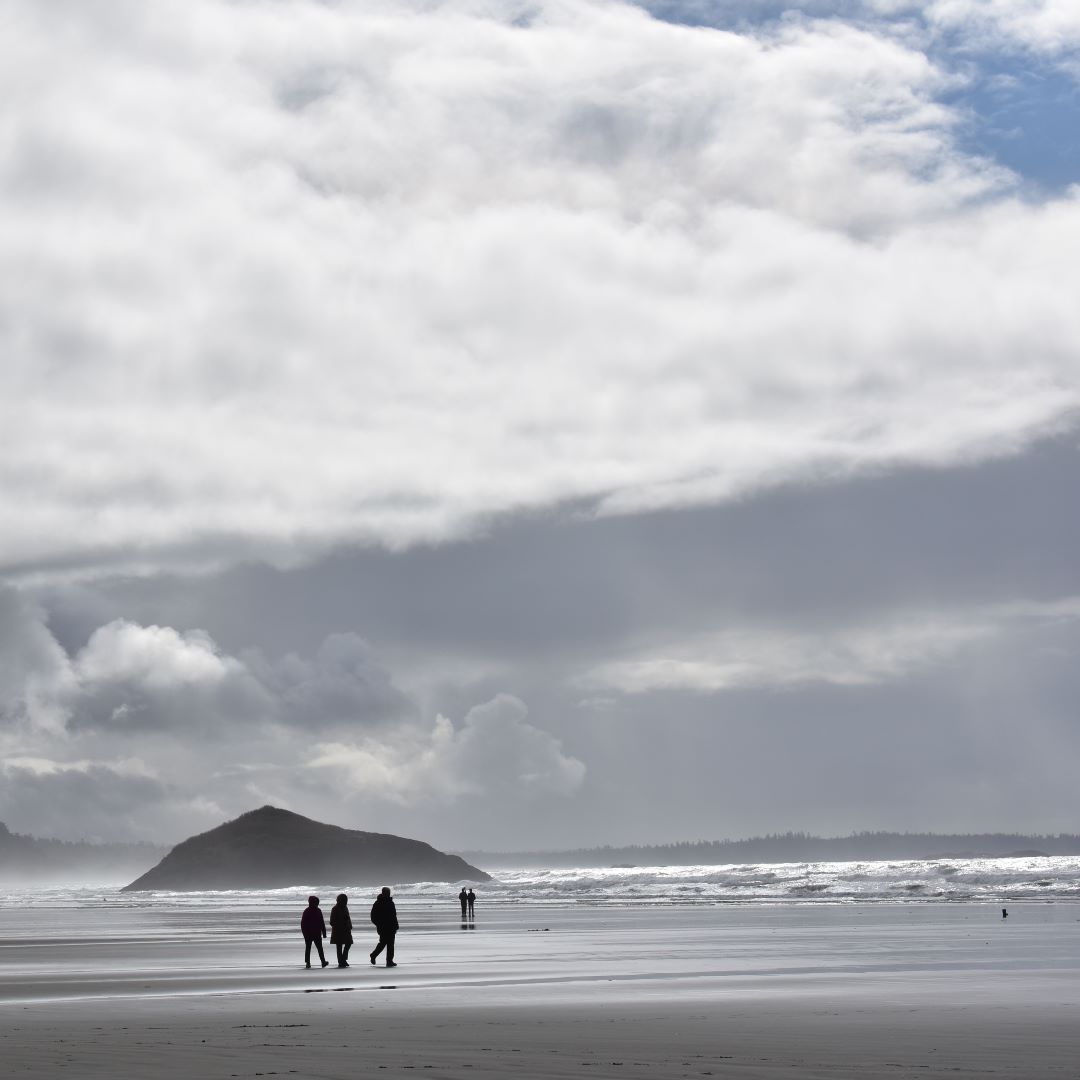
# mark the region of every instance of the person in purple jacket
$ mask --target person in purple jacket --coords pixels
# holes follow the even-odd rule
[[[301,929],[305,942],[305,966],[310,969],[311,946],[315,945],[322,967],[325,968],[329,963],[325,958],[322,941],[326,934],[326,928],[323,914],[319,906],[320,902],[319,897],[313,895],[308,897],[308,905],[301,918]]]

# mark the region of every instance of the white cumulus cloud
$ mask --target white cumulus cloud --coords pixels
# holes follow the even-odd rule
[[[241,670],[238,662],[219,653],[209,635],[197,630],[183,634],[170,627],[142,626],[123,620],[116,620],[96,630],[78,655],[75,664],[76,677],[89,684],[117,681],[136,681],[159,690],[172,690],[191,685],[218,685],[232,673]]]

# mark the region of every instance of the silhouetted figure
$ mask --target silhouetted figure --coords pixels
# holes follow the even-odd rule
[[[1003,919],[1008,917],[1008,913],[1006,908],[1002,907],[1002,917]]]
[[[475,894],[471,887],[467,894],[468,916],[471,920],[474,916]]]
[[[338,965],[340,969],[348,966],[348,954],[353,941],[351,917],[347,906],[348,898],[346,894],[340,894],[337,898],[337,902],[330,912],[331,942],[336,945]]]
[[[465,889],[463,886],[458,896],[461,908],[461,915],[463,919],[466,917],[467,911],[467,894]]]
[[[389,887],[383,887],[380,894],[376,899],[371,910],[371,921],[375,926],[379,936],[379,942],[376,947],[369,955],[371,963],[375,965],[376,959],[385,947],[386,951],[386,968],[397,966],[394,961],[394,951],[395,935],[399,928],[395,905]]]
[[[326,934],[326,928],[323,914],[319,906],[320,902],[319,897],[313,895],[308,897],[308,906],[303,913],[301,919],[301,929],[305,942],[305,967],[310,968],[311,947],[314,943],[323,969],[330,963],[325,958],[322,941]]]

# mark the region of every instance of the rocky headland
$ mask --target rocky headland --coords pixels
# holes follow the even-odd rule
[[[125,887],[124,891],[188,891],[283,888],[296,885],[335,884],[340,886],[407,883],[421,881],[487,881],[489,875],[454,855],[443,853],[423,842],[388,834],[352,830],[319,822],[277,807],[265,806],[177,844],[157,865]]]

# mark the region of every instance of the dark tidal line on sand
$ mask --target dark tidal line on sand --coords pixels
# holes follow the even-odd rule
[[[849,976],[853,975],[916,972],[923,974],[963,971],[995,971],[1020,970],[1063,971],[1075,966],[1067,963],[1034,966],[1025,961],[982,961],[925,962],[914,968],[901,964],[878,964],[830,966],[800,966],[685,972],[655,972],[624,974],[579,974],[524,978],[428,979],[422,977],[404,984],[362,984],[313,988],[294,986],[219,988],[179,990],[159,989],[151,984],[142,983],[138,990],[112,993],[29,996],[0,1000],[0,1006],[36,1004],[51,1002],[100,1001],[152,997],[156,999],[176,998],[257,996],[396,989],[434,991],[462,988],[537,987],[548,985],[586,985],[592,983],[640,984],[654,982],[700,982],[777,977]]]

